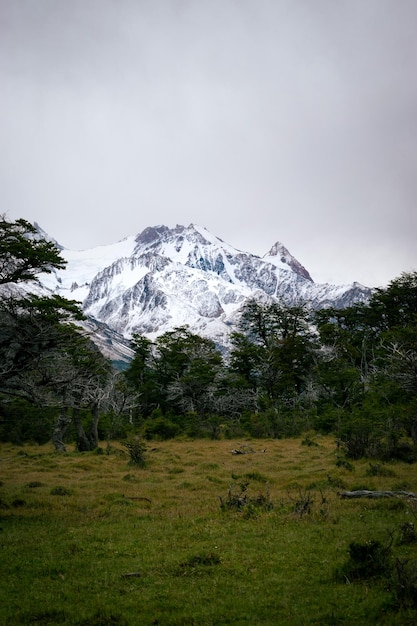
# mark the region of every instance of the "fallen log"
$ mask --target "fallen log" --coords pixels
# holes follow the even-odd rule
[[[134,501],[143,501],[151,504],[153,502],[149,499],[150,498],[137,496],[138,497],[133,496],[129,496],[123,495],[123,498]]]
[[[141,577],[141,573],[139,572],[131,572],[127,573],[121,574],[121,578],[137,578]]]
[[[231,450],[231,454],[238,455],[242,454],[255,453],[255,451],[251,446],[247,445],[241,445],[240,447],[235,449]],[[265,448],[262,452],[263,452],[267,451],[266,450]]]
[[[400,491],[386,491],[364,490],[357,490],[353,491],[344,491],[339,494],[342,499],[357,498],[384,498],[393,497],[398,498],[417,499],[417,494],[412,492]]]

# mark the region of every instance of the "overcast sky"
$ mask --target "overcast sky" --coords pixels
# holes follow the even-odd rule
[[[199,224],[237,248],[263,256],[278,239],[304,264],[316,282],[347,283],[355,280],[370,286],[382,286],[406,271],[417,270],[417,0],[0,0],[0,211],[12,219],[22,217],[35,222],[67,248],[82,249],[110,243],[154,225]]]

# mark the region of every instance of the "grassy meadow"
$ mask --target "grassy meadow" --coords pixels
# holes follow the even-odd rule
[[[101,454],[69,452],[59,455],[50,446],[0,444],[0,624],[149,625],[256,625],[417,624],[417,533],[417,501],[401,498],[365,499],[342,499],[339,494],[345,489],[379,489],[417,492],[417,466],[399,462],[378,464],[363,460],[348,463],[339,458],[333,438],[316,437],[280,440],[222,441],[199,440],[147,442],[144,467],[131,464],[128,450],[119,443],[102,444]],[[363,547],[377,541],[381,551],[367,554],[374,564],[379,553],[382,571],[349,566],[351,542]]]

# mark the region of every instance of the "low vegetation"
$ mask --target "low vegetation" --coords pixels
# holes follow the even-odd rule
[[[242,307],[240,320],[230,337],[230,351],[226,356],[214,342],[179,326],[152,341],[138,334],[132,337],[133,358],[127,370],[120,372],[81,331],[83,315],[77,303],[53,296],[30,295],[30,287],[40,274],[65,266],[55,243],[43,240],[26,220],[9,221],[0,215],[0,539],[1,545],[0,624],[148,625],[307,624],[404,625],[417,623],[417,272],[402,275],[383,289],[375,290],[369,302],[342,309],[311,310],[306,303],[294,307],[249,301]]]
[[[93,451],[103,439],[123,439],[130,445],[137,434],[147,441],[173,439],[179,437],[222,439],[295,437],[310,432],[335,435],[342,453],[350,459],[370,458],[375,461],[402,460],[413,464],[417,458],[417,272],[404,273],[385,288],[375,289],[369,301],[344,308],[315,310],[306,302],[289,308],[277,300],[263,303],[250,299],[243,304],[236,325],[231,329],[227,355],[212,340],[199,336],[186,326],[174,328],[153,340],[139,334],[132,335],[133,358],[126,370],[120,373],[81,331],[82,312],[77,304],[55,296],[29,295],[38,275],[66,265],[54,243],[43,240],[34,227],[23,219],[12,223],[0,215],[0,440],[16,443],[53,441],[56,450],[64,452],[68,443],[75,442],[78,451]],[[133,463],[140,461],[140,450],[131,449]]]
[[[406,462],[394,461],[376,466],[365,459],[350,461],[347,467],[342,464],[333,438],[309,435],[309,446],[304,437],[281,440],[175,440],[155,442],[140,446],[140,463],[132,462],[129,446],[110,441],[95,452],[78,453],[72,445],[63,455],[56,452],[51,444],[14,446],[3,442],[0,447],[0,539],[1,543],[0,624],[122,624],[126,625],[311,624],[415,624],[417,619],[417,501],[411,497],[417,490],[417,472]],[[339,497],[344,489],[407,490],[410,498],[346,499]]]

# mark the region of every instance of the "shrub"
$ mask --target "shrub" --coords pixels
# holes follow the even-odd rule
[[[414,523],[410,522],[406,522],[401,525],[400,530],[400,536],[398,541],[399,545],[406,545],[417,542],[417,533],[415,529]]]
[[[392,585],[392,589],[394,593],[394,598],[398,606],[403,609],[408,609],[417,607],[417,562],[414,560],[396,558],[394,566],[394,571]]]
[[[314,436],[315,435],[307,434],[306,435],[302,441],[301,440],[301,445],[304,445],[308,447],[318,447],[319,444],[315,441]]]
[[[179,427],[167,418],[160,416],[162,417],[151,418],[145,421],[142,430],[143,437],[148,440],[154,439],[163,440],[168,440],[176,437],[179,432]]]
[[[310,490],[308,489],[303,491],[299,490],[298,498],[294,499],[292,509],[294,514],[301,518],[302,517],[311,513],[314,502],[314,499]]]
[[[13,499],[12,506],[16,508],[17,508],[26,506],[26,502],[24,499],[18,498],[14,500]]]
[[[379,456],[381,452],[381,444],[380,439],[377,433],[377,428],[370,418],[356,416],[352,416],[349,420],[343,423],[338,433],[338,445],[348,458],[355,459],[366,457],[374,458]]]
[[[351,542],[349,546],[349,560],[337,571],[337,577],[349,582],[356,580],[364,580],[385,575],[390,572],[390,547],[384,547],[378,540],[371,540],[364,543]]]
[[[327,476],[327,484],[331,487],[333,487],[339,489],[346,489],[346,485],[344,481],[339,477],[334,477],[329,474]]]
[[[259,511],[267,511],[272,509],[273,505],[270,499],[269,490],[267,489],[266,494],[260,494],[256,496],[250,496],[247,492],[248,484],[250,483],[246,482],[240,485],[240,491],[234,491],[232,487],[229,488],[226,500],[220,497],[220,506],[223,511],[233,510],[244,511],[247,517],[255,514]]]
[[[401,441],[390,447],[384,452],[384,458],[388,460],[393,460],[402,461],[410,464],[416,462],[417,458],[417,447],[408,442],[404,441]]]
[[[354,471],[354,467],[352,463],[350,463],[347,459],[338,456],[336,460],[336,465],[337,467],[341,467],[349,471]]]
[[[129,453],[130,458],[130,462],[135,465],[142,466],[142,468],[145,464],[145,456],[146,448],[142,441],[137,437],[133,437],[127,441],[121,442],[123,446],[127,448]]]
[[[390,477],[395,476],[395,473],[390,469],[378,463],[374,464],[370,463],[367,471],[367,475],[372,476],[381,476]]]
[[[72,491],[68,488],[61,486],[57,486],[53,488],[52,488],[50,492],[51,495],[64,496],[73,494],[72,493]]]

